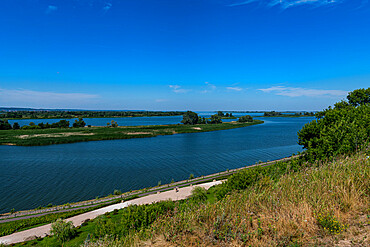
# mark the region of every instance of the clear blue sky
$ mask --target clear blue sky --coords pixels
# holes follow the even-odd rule
[[[320,110],[344,98],[348,91],[370,86],[370,3],[365,0],[156,0],[3,0],[0,9],[0,106],[48,108],[177,110]]]

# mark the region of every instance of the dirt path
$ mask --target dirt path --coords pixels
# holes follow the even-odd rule
[[[113,211],[115,209],[121,209],[126,207],[130,205],[136,205],[149,204],[160,201],[169,200],[175,201],[184,199],[191,195],[191,192],[194,187],[202,187],[208,189],[213,186],[222,183],[221,181],[216,181],[207,183],[191,186],[180,188],[178,192],[174,189],[165,192],[154,194],[124,202],[125,203],[120,203],[109,206],[79,215],[72,217],[67,219],[67,221],[72,221],[75,226],[79,226],[87,219],[93,219],[102,214]],[[9,244],[18,243],[34,239],[36,237],[44,237],[50,234],[51,223],[46,225],[42,226],[19,232],[6,236],[0,238],[0,244]]]

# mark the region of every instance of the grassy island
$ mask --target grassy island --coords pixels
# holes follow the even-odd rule
[[[111,127],[94,127],[72,128],[33,129],[5,130],[0,130],[0,145],[35,146],[57,144],[71,143],[89,141],[111,140],[118,139],[127,139],[136,138],[153,137],[161,135],[167,135],[187,133],[193,133],[214,131],[245,127],[263,123],[261,120],[255,120],[252,122],[244,123],[234,122],[215,124],[207,124],[185,125],[180,124],[174,125],[133,126]]]

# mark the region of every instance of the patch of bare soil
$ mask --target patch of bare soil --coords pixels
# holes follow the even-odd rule
[[[198,127],[194,127],[191,129],[198,130],[202,130],[202,128]]]
[[[25,139],[37,137],[60,137],[77,136],[87,136],[94,135],[94,133],[90,133],[74,132],[67,132],[63,133],[47,134],[43,134],[25,135],[20,135],[16,137],[20,139]]]
[[[153,134],[150,132],[129,132],[125,134],[130,135],[136,135],[149,134]]]

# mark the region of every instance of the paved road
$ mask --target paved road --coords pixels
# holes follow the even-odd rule
[[[207,183],[191,186],[180,188],[178,192],[173,189],[165,192],[154,194],[124,202],[112,205],[89,212],[66,219],[73,222],[74,226],[78,226],[82,224],[85,220],[89,219],[93,219],[102,214],[113,211],[115,209],[121,209],[126,207],[130,205],[137,205],[148,204],[152,203],[166,200],[170,200],[175,201],[184,199],[191,195],[191,192],[194,187],[202,187],[208,189],[212,186],[223,183],[220,181],[216,181]],[[50,234],[51,223],[46,225],[42,226],[19,232],[6,236],[0,238],[0,244],[9,244],[18,243],[34,239],[36,236],[40,237],[44,237]]]

